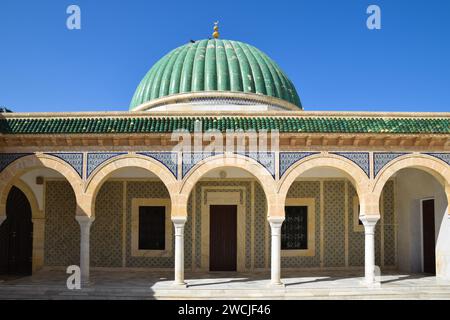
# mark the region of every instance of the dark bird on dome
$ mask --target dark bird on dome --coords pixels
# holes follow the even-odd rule
[[[195,43],[196,41],[191,39],[190,42],[191,43]]]

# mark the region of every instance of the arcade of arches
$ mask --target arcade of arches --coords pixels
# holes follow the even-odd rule
[[[229,154],[207,157],[186,167],[181,162],[174,172],[167,163],[150,156],[132,152],[110,153],[82,152],[81,175],[72,159],[56,154],[23,154],[11,160],[1,171],[1,273],[29,274],[40,269],[80,265],[84,282],[88,280],[90,268],[144,268],[158,270],[174,270],[175,284],[185,286],[184,271],[254,271],[269,272],[272,286],[282,285],[282,270],[349,269],[363,269],[367,285],[375,282],[375,269],[431,273],[448,280],[450,274],[449,222],[450,168],[443,160],[428,154],[402,154],[388,161],[374,174],[375,163],[369,163],[370,173],[365,172],[355,159],[325,152],[310,154],[294,161],[295,152],[275,152],[277,166],[272,174],[263,164],[249,157]],[[374,161],[376,153],[368,151],[368,161]]]

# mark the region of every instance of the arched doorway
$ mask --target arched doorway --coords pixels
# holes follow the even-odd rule
[[[444,188],[435,177],[423,170],[408,167],[400,170],[394,174],[392,178],[396,186],[396,193],[398,200],[398,204],[396,208],[396,220],[392,221],[383,221],[384,225],[397,225],[397,238],[393,237],[385,238],[385,243],[388,248],[397,248],[398,266],[399,271],[414,273],[422,273],[430,275],[436,275],[437,258],[436,251],[447,246],[444,236],[446,227],[446,209],[448,205]],[[385,191],[390,185],[385,185],[382,190]],[[387,208],[380,207],[382,210]]]
[[[396,185],[396,191],[398,202],[396,209],[396,218],[393,223],[398,225],[397,236],[390,241],[394,243],[394,247],[398,253],[398,269],[405,272],[430,274],[445,279],[449,278],[447,264],[449,253],[448,236],[449,224],[447,218],[448,214],[449,184],[448,166],[443,162],[430,156],[420,155],[406,155],[396,159],[389,164],[377,175],[372,192],[380,198],[382,192],[386,187],[386,181],[394,178]]]
[[[0,274],[25,275],[30,275],[32,272],[32,246],[33,238],[32,234],[33,230],[32,216],[32,212],[30,204],[25,194],[18,188],[13,186],[8,195],[6,206],[6,212],[7,218],[0,227]]]

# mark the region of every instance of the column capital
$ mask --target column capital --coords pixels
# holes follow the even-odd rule
[[[277,227],[281,227],[281,226],[285,219],[285,217],[279,216],[272,216],[267,218],[271,226],[272,227],[276,228]]]
[[[358,219],[360,219],[364,226],[369,226],[367,227],[374,226],[375,226],[379,219],[380,219],[380,215],[363,215]]]
[[[173,223],[176,227],[183,227],[187,220],[187,217],[185,216],[174,216],[176,217],[171,217],[171,219]]]
[[[95,217],[83,216],[75,216],[75,218],[80,225],[81,226],[90,226],[95,219]]]

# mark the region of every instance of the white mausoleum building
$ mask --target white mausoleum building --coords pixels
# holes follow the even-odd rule
[[[0,116],[0,274],[30,274],[44,268],[66,268],[71,265],[80,265],[83,280],[88,280],[90,270],[172,270],[176,285],[185,286],[185,270],[195,272],[266,272],[273,286],[282,285],[283,271],[330,270],[360,270],[367,284],[373,284],[377,265],[382,271],[396,270],[412,273],[430,273],[444,279],[450,278],[450,113],[307,112],[303,109],[295,87],[283,71],[266,54],[245,43],[218,39],[215,32],[214,39],[191,42],[173,50],[155,64],[139,84],[128,111],[80,113],[25,113],[3,112]]]

